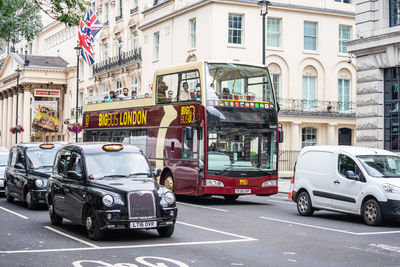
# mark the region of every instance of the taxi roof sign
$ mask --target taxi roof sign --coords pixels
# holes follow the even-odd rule
[[[50,149],[54,148],[54,144],[49,143],[45,143],[38,146],[42,149]]]
[[[121,144],[106,144],[108,145],[103,145],[102,148],[103,150],[108,151],[119,151],[123,149],[123,145]]]

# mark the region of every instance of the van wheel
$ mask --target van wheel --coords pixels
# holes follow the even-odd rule
[[[174,192],[174,180],[172,174],[169,172],[168,172],[165,177],[162,184],[164,186],[168,189]]]
[[[305,216],[311,216],[314,212],[309,194],[305,191],[302,191],[297,198],[297,209],[300,215]]]
[[[363,216],[364,222],[368,225],[372,226],[376,226],[382,224],[383,220],[382,216],[381,209],[378,202],[374,199],[369,199],[364,203],[363,208]]]

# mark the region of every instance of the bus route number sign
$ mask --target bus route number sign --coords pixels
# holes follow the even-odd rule
[[[181,114],[180,123],[182,124],[186,124],[193,123],[195,120],[195,106],[191,105],[192,106],[181,106]]]

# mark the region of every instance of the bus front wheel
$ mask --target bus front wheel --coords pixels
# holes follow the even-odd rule
[[[174,180],[172,174],[169,172],[168,172],[163,180],[163,181],[162,185],[166,187],[168,189],[172,191],[174,191]]]

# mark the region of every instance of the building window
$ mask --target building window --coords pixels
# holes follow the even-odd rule
[[[350,80],[346,79],[338,79],[338,112],[346,112],[350,111]]]
[[[400,25],[400,0],[390,0],[390,27],[391,27],[395,26]]]
[[[103,87],[103,94],[106,96],[110,95],[109,94],[109,90],[106,84],[104,84]]]
[[[339,2],[349,4],[351,4],[351,0],[335,0],[335,2]]]
[[[228,43],[231,44],[242,44],[242,31],[243,27],[242,20],[243,16],[241,15],[233,14],[229,14],[228,29]]]
[[[276,95],[277,100],[281,99],[280,98],[280,80],[281,75],[279,74],[272,74],[272,79],[273,85]]]
[[[132,76],[131,83],[131,91],[136,91],[137,93],[138,89],[138,82],[136,77],[134,76]]]
[[[316,51],[317,47],[316,45],[317,43],[317,23],[315,22],[304,22],[304,48],[305,50]]]
[[[339,128],[338,133],[338,145],[352,145],[352,130],[348,128]]]
[[[122,48],[123,44],[121,39],[119,39],[118,42],[118,53],[117,53],[120,58],[122,55]]]
[[[196,48],[196,18],[192,18],[194,19],[189,20],[190,30],[190,48],[192,49]]]
[[[138,37],[137,33],[133,33],[132,38],[132,48],[134,52],[138,47]]]
[[[307,146],[312,146],[316,145],[317,141],[317,129],[316,129],[312,127],[305,127],[303,128],[302,129],[302,148],[303,148]]]
[[[315,109],[316,105],[316,77],[304,76],[303,75],[303,80],[302,84],[303,88],[302,87],[303,93],[303,110],[306,111],[312,111]]]
[[[107,60],[109,56],[108,55],[108,44],[104,44],[104,51],[103,49],[104,56],[104,60]]]
[[[342,53],[347,53],[347,46],[346,42],[350,41],[351,39],[351,26],[349,26],[339,25],[339,52]]]
[[[155,32],[157,33],[154,33],[153,40],[153,46],[154,44],[153,51],[153,56],[154,60],[158,60],[159,58],[159,32]]]
[[[399,141],[400,139],[400,105],[399,107],[400,99],[399,95],[400,75],[400,68],[390,68],[388,69],[384,69],[384,149],[395,151],[400,151]]]
[[[122,85],[121,81],[118,80],[116,83],[116,92],[118,92],[118,94],[122,94]]]
[[[268,18],[267,23],[267,46],[269,47],[273,47],[277,48],[281,47],[280,40],[281,42],[281,19],[279,18]]]
[[[105,13],[104,17],[105,15],[104,20],[104,25],[107,26],[109,22],[109,4],[107,4],[109,3],[105,4],[105,10],[104,15]]]
[[[84,65],[85,62],[82,60],[80,60],[79,63],[80,64],[79,69],[79,78],[80,82],[82,80],[84,80],[84,67],[85,63]]]

